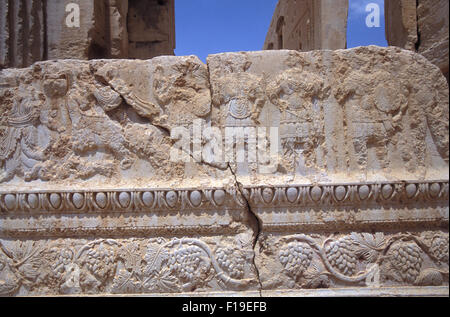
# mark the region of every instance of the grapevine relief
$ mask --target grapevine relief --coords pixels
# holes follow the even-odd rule
[[[111,293],[118,294],[141,293],[166,293],[189,292],[200,290],[207,290],[211,287],[210,283],[215,283],[221,287],[242,290],[254,285],[254,279],[245,278],[250,272],[244,272],[244,263],[248,260],[243,252],[234,250],[230,254],[229,249],[218,246],[216,253],[204,242],[198,239],[188,238],[167,240],[163,238],[154,238],[146,241],[135,239],[124,241],[109,239],[100,239],[89,242],[56,240],[52,241],[19,241],[1,240],[0,245],[0,295],[35,294],[91,294]]]
[[[335,287],[341,285],[363,285],[375,287],[382,285],[400,285],[439,286],[448,283],[448,233],[425,233],[419,236],[411,234],[398,234],[386,237],[383,233],[353,233],[337,238],[327,238],[319,245],[318,240],[305,235],[288,236],[280,239],[281,248],[277,254],[278,260],[282,267],[282,272],[296,283],[300,288],[322,288]]]

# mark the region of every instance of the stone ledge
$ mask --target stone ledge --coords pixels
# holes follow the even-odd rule
[[[265,298],[270,297],[449,297],[449,287],[398,287],[394,288],[384,287],[382,288],[364,288],[330,289],[302,290],[264,290],[260,293],[256,291],[246,292],[217,292],[195,293],[187,293],[175,294],[171,293],[157,294],[120,295],[101,295],[100,297],[175,297],[198,298],[211,297],[209,298],[220,297],[261,297]],[[53,296],[56,297],[80,297],[80,295],[71,295],[69,296]],[[99,297],[98,295],[83,295],[83,297]]]
[[[280,290],[262,291],[263,297],[340,297],[449,297],[449,286],[444,287],[400,287],[364,288],[331,289],[305,290]]]
[[[163,210],[201,210],[235,206],[244,207],[246,203],[236,188],[227,189],[223,188],[204,188],[200,187],[181,189],[151,189],[120,189],[46,190],[14,191],[0,190],[0,212],[8,213],[25,212],[30,215],[41,212],[56,212],[60,213],[69,212],[141,212]],[[318,206],[323,207],[330,206],[341,207],[358,205],[364,207],[379,205],[402,205],[448,201],[449,197],[449,185],[448,180],[426,180],[428,181],[388,182],[375,182],[299,185],[292,184],[284,186],[243,186],[243,194],[250,204],[262,207],[311,207]]]

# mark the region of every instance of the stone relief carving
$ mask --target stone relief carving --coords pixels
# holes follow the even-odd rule
[[[81,212],[109,210],[110,211],[146,211],[154,209],[159,210],[181,209],[185,210],[189,209],[216,208],[236,206],[244,207],[245,203],[236,189],[231,188],[226,190],[222,189],[184,190],[156,190],[152,189],[139,191],[90,191],[78,192],[74,191],[64,192],[42,192],[14,193],[0,194],[0,207],[2,212],[15,212],[64,211],[72,211],[76,210]]]
[[[400,63],[391,62],[400,50],[382,51],[375,47],[365,47],[351,51],[327,51],[304,53],[289,51],[276,51],[229,53],[213,55],[208,57],[214,108],[212,119],[224,126],[230,109],[236,109],[244,119],[238,119],[239,124],[255,127],[278,127],[280,141],[278,170],[271,181],[312,182],[347,180],[366,181],[396,179],[414,179],[437,178],[448,170],[448,152],[447,145],[448,89],[445,80],[435,67],[413,54],[402,53],[403,62],[409,60],[408,67],[400,67]],[[224,95],[233,96],[254,86],[263,91],[258,112],[253,110],[254,118],[249,122],[245,121],[251,107],[239,105],[230,96],[227,100]],[[260,175],[247,183],[259,182],[263,185],[271,175]],[[237,169],[237,173],[244,178],[253,172],[251,168]],[[426,68],[433,80],[425,81],[418,74]],[[245,78],[247,85],[243,89],[242,81],[236,78]]]
[[[252,63],[245,55],[237,56],[233,62],[225,65],[223,73],[220,73],[220,77],[212,82],[213,99],[212,102],[217,107],[224,107],[224,113],[221,113],[216,116],[219,125],[225,127],[251,127],[256,125],[260,112],[266,101],[264,91],[265,79],[261,76],[256,76],[246,71],[250,68]]]
[[[0,296],[94,294],[145,294],[233,291],[295,290],[329,288],[432,287],[448,287],[448,86],[438,69],[416,54],[392,48],[365,47],[350,50],[306,52],[281,51],[228,53],[210,56],[206,66],[195,57],[160,57],[150,60],[48,61],[23,69],[5,69],[0,74]],[[279,162],[275,173],[260,175],[255,161],[240,165],[193,159],[190,163],[170,162],[171,132],[180,126],[193,133],[196,119],[202,119],[202,126],[219,128],[279,128]]]
[[[275,127],[279,129],[280,140],[278,176],[293,175],[288,181],[329,181],[346,179],[367,180],[389,179],[389,175],[409,179],[438,178],[448,167],[448,123],[448,94],[446,82],[433,66],[412,53],[390,49],[363,48],[350,51],[300,53],[287,51],[269,52],[229,53],[210,56],[207,67],[194,57],[161,57],[146,61],[77,61],[75,66],[67,62],[44,62],[25,69],[4,71],[4,82],[17,82],[1,89],[4,111],[1,140],[2,182],[16,180],[54,182],[66,179],[89,180],[96,177],[126,179],[134,175],[142,175],[141,168],[151,169],[148,178],[183,179],[184,165],[170,162],[169,151],[174,142],[169,135],[172,129],[179,126],[191,128],[194,120],[199,119],[220,129],[228,127]],[[398,63],[391,63],[382,69],[383,56],[407,60],[408,67],[398,70]],[[210,176],[222,172],[205,164],[196,164],[196,173]],[[250,164],[237,172],[244,175],[250,171],[257,181],[257,168]],[[424,81],[416,73],[426,68],[434,81]],[[325,68],[324,59],[333,60],[333,67]],[[366,63],[371,57],[376,63]]]
[[[410,65],[401,71],[396,63],[382,62],[383,52],[375,53],[374,60],[379,56],[381,62],[371,63],[369,58],[348,58],[338,51],[334,57],[335,64],[333,94],[343,110],[345,124],[344,129],[346,135],[348,154],[350,159],[349,166],[360,170],[365,180],[368,172],[374,168],[384,170],[387,175],[398,170],[399,164],[403,165],[405,173],[415,174],[419,178],[426,177],[430,162],[430,152],[437,152],[432,156],[440,156],[441,163],[435,163],[439,165],[448,166],[448,136],[445,132],[448,128],[447,119],[448,92],[443,89],[446,85],[436,73],[436,69],[427,64],[423,63],[421,59],[410,56],[406,57],[420,63],[422,69],[428,69],[433,80],[424,82],[417,74],[419,70]],[[353,159],[356,165],[351,162]]]
[[[316,234],[307,235],[301,234],[284,236],[280,238],[267,234],[262,240],[261,259],[269,267],[268,261],[277,261],[277,263],[269,266],[285,275],[287,279],[279,279],[264,269],[261,277],[263,286],[279,287],[322,288],[347,287],[353,284],[371,287],[383,285],[405,285],[438,286],[448,284],[448,232],[442,232],[400,233],[394,234],[358,232],[354,232],[350,234],[327,237]]]
[[[286,186],[282,187],[242,187],[242,195],[237,188],[224,189],[184,190],[160,190],[156,189],[140,190],[90,191],[44,192],[0,193],[0,211],[9,213],[20,212],[78,211],[82,212],[107,210],[125,212],[130,211],[169,210],[180,209],[184,210],[229,207],[245,207],[247,202],[262,207],[291,206],[295,205],[300,206],[341,206],[356,204],[360,206],[381,205],[397,205],[449,200],[449,186],[448,181],[432,181],[417,183],[388,182],[384,183],[340,184]]]
[[[274,188],[269,187],[263,188],[258,187],[245,189],[248,193],[249,199],[253,203],[262,207],[269,206],[278,206],[299,205],[303,206],[312,205],[322,206],[331,205],[335,205],[356,204],[360,206],[374,204],[381,205],[386,204],[407,204],[408,202],[417,203],[421,201],[428,202],[435,200],[440,200],[445,201],[449,196],[448,182],[438,182],[420,183],[411,183],[407,184],[403,183],[362,183],[358,185],[352,184],[334,184],[305,186],[290,186]]]
[[[211,111],[211,101],[207,67],[196,56],[178,57],[172,57],[166,56],[154,58],[148,62],[121,62],[105,64],[96,70],[96,75],[102,82],[106,83],[122,96],[129,105],[141,116],[150,120],[150,123],[169,131],[178,126],[184,126],[189,127],[194,119],[207,117]],[[136,82],[136,77],[142,78],[142,82]]]
[[[34,91],[31,96],[27,98],[14,98],[12,101],[12,108],[6,121],[6,125],[2,127],[1,151],[0,158],[4,166],[1,175],[0,181],[8,181],[12,179],[16,173],[23,175],[24,178],[28,180],[35,178],[46,158],[45,150],[49,147],[49,143],[39,144],[43,139],[38,137],[44,135],[49,131],[44,127],[38,130],[37,126],[40,121],[40,112],[39,107],[42,101],[43,95],[37,96]]]
[[[190,292],[199,289],[207,290],[213,287],[220,287],[244,291],[256,283],[249,268],[238,264],[247,262],[253,255],[253,250],[238,239],[234,242],[243,248],[234,251],[232,259],[226,248],[218,246],[215,251],[211,246],[199,239],[193,238],[170,239],[162,238],[153,238],[149,239],[102,239],[87,241],[65,239],[38,241],[0,240],[0,295],[64,294],[115,293],[113,294]]]
[[[241,248],[219,246],[214,250],[200,239],[190,238],[175,239],[153,238],[149,239],[101,239],[90,241],[65,240],[29,241],[0,240],[0,295],[27,294],[47,294],[114,293],[118,294],[141,293],[166,293],[189,292],[198,289],[207,290],[212,287],[221,287],[226,289],[245,290],[255,285],[256,281],[244,264],[253,258],[252,249],[244,243]],[[274,279],[290,288],[322,288],[359,286],[378,287],[382,285],[404,285],[439,286],[448,284],[448,232],[424,232],[417,234],[404,233],[392,234],[377,233],[373,234],[363,232],[328,238],[317,235],[300,234],[278,238],[274,241],[272,235],[265,236],[261,241],[261,259],[274,270],[287,278],[267,272],[267,267],[263,267],[262,280],[263,287],[271,285]]]
[[[370,148],[375,150],[377,160],[379,165],[388,172],[389,160],[388,152],[391,145],[398,141],[397,133],[402,130],[401,124],[402,118],[408,108],[407,97],[408,93],[407,88],[397,81],[393,81],[387,72],[372,74],[368,75],[357,71],[352,73],[343,85],[348,89],[348,96],[344,103],[344,108],[345,117],[351,118],[348,122],[348,133],[351,139],[356,157],[357,164],[362,171],[366,171],[368,163],[368,153]],[[421,148],[425,149],[425,140],[422,141]],[[375,78],[377,81],[375,84],[371,78]],[[366,84],[370,80],[370,85]]]
[[[324,81],[318,76],[307,71],[302,71],[301,68],[292,68],[277,76],[274,81],[269,84],[267,88],[267,93],[271,102],[276,105],[281,113],[280,126],[280,130],[281,146],[284,152],[283,155],[291,160],[285,163],[290,173],[295,174],[299,168],[303,174],[319,172],[313,168],[318,166],[323,159],[324,154],[322,145],[325,140],[324,120],[323,107],[322,103],[330,87],[325,87]],[[314,171],[307,171],[311,167]]]
[[[115,177],[136,173],[139,166],[148,163],[151,172],[161,176],[171,174],[181,176],[184,172],[184,167],[170,162],[169,153],[173,143],[166,130],[183,123],[192,122],[194,118],[207,116],[210,111],[210,101],[206,67],[193,57],[172,61],[168,67],[163,61],[156,63],[153,87],[154,101],[148,100],[144,93],[132,90],[117,73],[117,68],[111,69],[101,61],[87,62],[77,61],[76,64],[51,62],[39,63],[29,68],[6,74],[7,78],[11,77],[18,82],[16,86],[2,88],[2,110],[5,114],[2,120],[1,146],[2,182],[11,181],[15,176],[28,182],[38,180],[49,182],[56,182],[67,179],[89,180],[96,176]],[[140,75],[144,78],[152,73],[142,67]],[[178,112],[173,110],[181,107],[187,111],[176,118]],[[190,107],[192,101],[198,103],[200,107]],[[129,67],[124,67],[125,71],[134,71]],[[201,173],[206,169],[199,165]]]

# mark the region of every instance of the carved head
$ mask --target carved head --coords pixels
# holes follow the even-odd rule
[[[56,75],[58,76],[45,75],[44,80],[43,87],[45,95],[50,98],[59,98],[64,97],[67,93],[69,89],[69,80],[67,74]]]
[[[323,98],[324,94],[327,90],[324,86],[324,81],[318,76],[309,72],[296,69],[290,69],[277,76],[275,80],[270,83],[267,88],[267,94],[271,102],[275,105],[284,110],[289,109],[310,109],[312,106],[313,100]]]
[[[73,259],[74,255],[73,251],[69,249],[65,249],[61,251],[60,256],[60,261],[65,265],[67,265],[71,263]]]

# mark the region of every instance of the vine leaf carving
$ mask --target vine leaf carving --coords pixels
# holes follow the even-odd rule
[[[20,286],[15,279],[11,278],[10,279],[0,280],[0,295],[8,295],[14,293],[19,287]]]
[[[113,291],[116,293],[136,293],[141,291],[142,287],[142,278],[141,263],[140,252],[138,244],[134,243],[129,243],[120,249],[119,254],[119,258],[124,262],[119,263],[117,273],[113,283]]]
[[[30,280],[35,281],[38,276],[39,276],[42,263],[42,261],[36,257],[33,257],[20,267],[19,270],[25,278]]]
[[[320,266],[315,262],[313,262],[311,266],[306,270],[304,274],[304,279],[305,277],[306,281],[302,286],[306,288],[312,289],[323,288],[329,288],[331,285],[331,283],[328,276],[329,273],[327,272]]]
[[[138,276],[141,276],[142,272],[141,271],[141,260],[139,246],[135,243],[129,243],[124,246],[124,247],[120,249],[119,254],[119,258],[121,258],[124,262],[125,269],[129,271]]]
[[[0,252],[0,296],[10,295],[11,294],[18,290],[21,284],[11,269],[11,265],[12,261]]]
[[[17,270],[24,279],[34,281],[36,280],[40,273],[40,268],[42,264],[42,258],[38,257],[38,256],[43,250],[42,244],[37,242],[31,241],[19,241],[13,243],[9,245],[5,243],[0,246],[5,255],[7,255],[13,261],[13,265],[14,270]]]
[[[373,235],[368,233],[352,233],[351,238],[358,246],[355,251],[356,255],[362,258],[370,263],[374,263],[378,259],[379,253],[384,247],[386,241],[383,233],[377,233]]]
[[[160,271],[163,262],[168,259],[169,255],[169,253],[167,249],[162,246],[157,246],[149,245],[145,256],[145,260],[147,264],[145,271],[145,275],[150,275],[155,271]]]
[[[156,292],[160,291],[167,292],[180,291],[178,284],[178,279],[174,276],[173,276],[171,270],[165,269],[161,271],[155,271],[148,277],[144,283],[144,287],[147,291]]]
[[[113,289],[114,293],[120,293],[124,294],[131,293],[136,293],[140,291],[141,289],[141,282],[137,279],[133,273],[126,269],[123,268],[119,270],[113,283]]]

